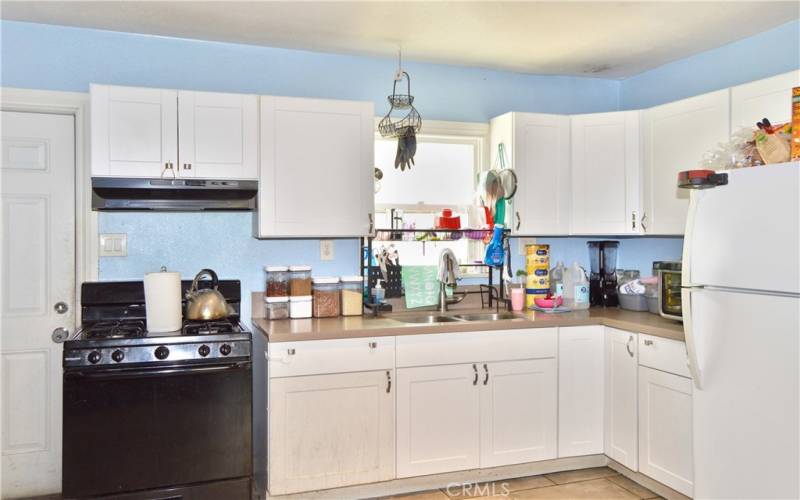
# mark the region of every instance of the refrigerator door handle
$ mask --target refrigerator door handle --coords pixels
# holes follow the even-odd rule
[[[692,278],[691,256],[693,244],[693,237],[697,207],[700,198],[703,194],[701,190],[691,190],[685,226],[684,240],[682,257],[681,280],[682,286],[692,286],[693,283]]]
[[[692,314],[692,304],[691,306],[692,293],[697,293],[698,289],[686,288],[682,288],[681,293],[681,300],[686,349],[687,351],[687,363],[695,388],[702,390],[703,386],[702,375],[702,369],[698,353],[698,342],[697,333],[694,329]]]

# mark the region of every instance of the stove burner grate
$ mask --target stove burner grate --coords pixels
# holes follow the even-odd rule
[[[117,321],[106,321],[95,323],[84,330],[83,335],[85,339],[115,339],[144,337],[146,332],[146,323],[142,320],[119,320]]]
[[[183,326],[182,331],[182,335],[209,335],[233,333],[239,330],[229,321],[186,321]]]

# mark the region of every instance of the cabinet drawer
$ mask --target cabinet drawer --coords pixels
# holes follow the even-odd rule
[[[533,328],[515,330],[400,336],[396,338],[397,360],[397,367],[426,366],[476,362],[505,361],[544,358],[555,358],[557,350],[557,328]]]
[[[268,360],[269,378],[379,370],[394,368],[395,348],[395,337],[375,337],[366,338],[272,343],[268,344],[266,356]]]
[[[652,336],[644,334],[639,334],[639,364],[659,370],[690,378],[691,376],[689,370],[686,350],[684,342]]]

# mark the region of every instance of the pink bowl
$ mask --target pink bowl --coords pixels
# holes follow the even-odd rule
[[[541,308],[553,308],[555,302],[555,307],[560,306],[563,302],[563,297],[549,298],[551,299],[537,297],[533,300],[537,306]]]

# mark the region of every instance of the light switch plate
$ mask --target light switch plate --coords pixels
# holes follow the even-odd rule
[[[105,233],[99,235],[99,256],[104,257],[127,257],[127,233]]]
[[[329,261],[334,260],[334,254],[335,256],[334,248],[334,244],[333,240],[320,240],[320,260],[325,261]]]

